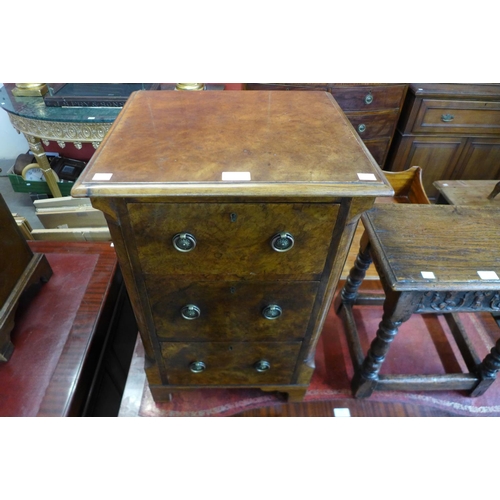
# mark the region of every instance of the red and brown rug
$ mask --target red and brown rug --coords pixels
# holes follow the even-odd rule
[[[414,315],[409,321],[403,324],[392,345],[383,367],[381,373],[432,374],[463,372],[467,371],[444,317],[437,315]],[[125,417],[134,413],[134,405],[138,416],[176,417],[229,416],[260,407],[283,404],[284,395],[256,390],[222,389],[187,391],[174,393],[171,402],[156,404],[143,377],[135,380],[142,387],[135,399],[126,388],[121,414]],[[330,401],[351,399],[350,382],[353,372],[342,322],[332,308],[328,316],[316,353],[316,369],[304,401]],[[394,391],[375,391],[369,400],[377,402],[404,403],[429,407],[462,416],[500,416],[500,380],[496,380],[483,396],[472,398],[462,391],[424,391],[416,392]],[[500,335],[500,330],[490,314],[460,314],[460,317],[479,356],[484,358]],[[382,309],[378,306],[363,306],[354,309],[359,334],[366,352],[381,319]],[[138,341],[129,384],[135,383],[133,373],[141,373],[142,347]]]

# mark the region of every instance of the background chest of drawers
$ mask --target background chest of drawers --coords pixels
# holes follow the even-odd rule
[[[500,85],[466,84],[410,84],[405,103],[385,168],[386,170],[401,171],[416,165],[422,167],[424,186],[429,197],[434,199],[438,193],[432,182],[439,180],[462,179],[492,180],[500,178]]]
[[[298,91],[323,90],[332,94],[343,111],[378,164],[384,169],[387,155],[392,141],[407,89],[407,84],[400,83],[394,84],[344,84],[334,83],[280,84],[246,83],[246,90],[293,90]]]
[[[147,357],[146,373],[154,400],[166,400],[173,391],[192,388],[251,387],[286,392],[293,401],[303,398],[314,369],[314,349],[341,272],[358,217],[373,204],[374,197],[391,194],[389,185],[333,99],[326,93],[240,92],[147,92],[133,94],[102,144],[73,188],[73,196],[91,196],[93,205],[105,214],[138,322]],[[373,179],[360,181],[359,171]]]

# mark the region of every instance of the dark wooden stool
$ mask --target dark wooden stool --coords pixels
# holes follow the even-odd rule
[[[465,312],[500,311],[500,209],[490,207],[464,207],[437,205],[404,205],[390,204],[376,206],[361,217],[366,230],[361,241],[360,252],[341,293],[341,302],[338,313],[343,313],[350,351],[355,370],[352,386],[354,397],[369,397],[374,390],[469,390],[472,397],[482,395],[495,379],[500,366],[500,339],[482,362],[476,353],[456,313]],[[469,373],[429,375],[378,375],[399,326],[415,313],[444,313]],[[383,317],[366,356],[363,355],[352,310],[353,304],[383,304]],[[373,259],[386,296],[363,294],[358,292],[366,271]]]

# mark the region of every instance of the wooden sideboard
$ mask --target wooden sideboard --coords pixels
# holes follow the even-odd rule
[[[423,168],[423,183],[429,198],[436,198],[438,192],[433,183],[439,180],[463,179],[491,180],[500,179],[500,84],[444,84],[412,83],[409,88],[392,146],[385,166],[385,170],[400,171],[416,165]]]
[[[74,197],[90,197],[93,205],[105,214],[138,322],[146,357],[146,374],[155,401],[168,400],[172,392],[194,388],[251,387],[288,393],[290,400],[302,400],[313,373],[315,350],[359,217],[372,206],[376,196],[392,196],[392,188],[331,95],[324,92],[135,92],[71,191]]]
[[[399,83],[395,84],[369,84],[309,83],[305,84],[295,83],[278,84],[270,83],[246,83],[246,90],[253,90],[319,91],[323,90],[331,93],[380,167],[384,168],[387,155],[389,151],[406,93],[408,84]]]

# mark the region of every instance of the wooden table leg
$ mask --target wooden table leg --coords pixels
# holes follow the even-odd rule
[[[475,397],[482,395],[495,380],[497,376],[497,373],[500,369],[500,338],[493,347],[488,355],[484,358],[483,362],[479,365],[477,374],[480,380],[477,386],[471,391],[470,396]]]
[[[409,319],[417,308],[422,294],[413,292],[396,292],[392,291],[386,295],[386,299],[384,303],[384,313],[378,329],[360,369],[356,371],[351,384],[353,395],[357,398],[369,397],[376,388],[379,376],[378,375],[389,349],[391,344],[395,337],[401,324]]]
[[[341,302],[338,309],[344,304],[354,304],[358,293],[358,290],[366,275],[366,272],[373,261],[370,254],[370,244],[366,230],[361,237],[359,253],[358,254],[354,265],[350,271],[345,284],[341,292]]]

